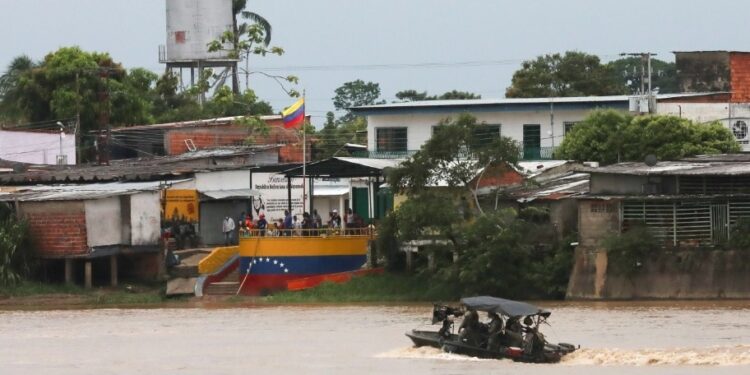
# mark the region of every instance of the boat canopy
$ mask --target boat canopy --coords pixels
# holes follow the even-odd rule
[[[474,297],[469,297],[461,299],[461,303],[471,310],[487,312],[492,312],[511,317],[516,317],[534,315],[539,315],[547,317],[552,313],[548,311],[527,303],[489,296],[478,296]]]

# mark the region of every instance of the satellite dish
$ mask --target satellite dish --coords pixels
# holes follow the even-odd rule
[[[657,158],[654,154],[650,154],[646,156],[644,162],[647,166],[655,166],[657,163]]]

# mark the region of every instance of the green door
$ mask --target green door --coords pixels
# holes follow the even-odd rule
[[[353,211],[359,215],[365,222],[369,222],[369,199],[368,188],[356,188],[356,187],[352,189],[353,191]]]
[[[528,160],[536,160],[540,159],[541,136],[540,125],[536,124],[528,124],[523,126],[523,153],[524,151],[523,159]]]
[[[393,194],[390,188],[381,188],[376,194],[376,219],[383,219],[387,213],[393,210]]]

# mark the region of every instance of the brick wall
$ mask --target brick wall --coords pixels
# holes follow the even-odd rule
[[[731,52],[730,57],[731,85],[732,96],[731,101],[735,103],[745,103],[750,102],[750,53],[736,52]]]
[[[185,141],[190,138],[197,149],[213,148],[223,146],[240,145],[244,143],[249,134],[248,130],[238,126],[213,126],[210,128],[196,128],[173,130],[166,132],[165,139],[166,146],[165,150],[168,155],[178,155],[189,151]]]
[[[213,126],[198,128],[190,128],[170,130],[165,133],[165,150],[168,155],[178,155],[189,151],[184,140],[190,139],[197,149],[213,148],[225,146],[241,145],[251,143],[255,145],[278,144],[282,145],[279,151],[279,163],[302,163],[302,147],[296,131],[284,129],[281,120],[272,120],[267,122],[270,127],[268,135],[255,135],[252,139],[248,139],[250,132],[248,128],[238,125]],[[311,140],[308,138],[307,161],[311,160]]]
[[[46,258],[54,258],[75,255],[84,255],[88,252],[86,222],[83,202],[25,202],[20,205],[22,215],[27,219],[32,239],[39,256]]]
[[[524,176],[513,168],[503,164],[504,165],[499,165],[489,169],[483,174],[479,183],[479,188],[485,188],[504,187],[518,185],[522,184],[524,180]],[[472,187],[476,186],[476,178],[471,182]]]

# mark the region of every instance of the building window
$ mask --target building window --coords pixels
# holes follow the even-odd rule
[[[407,128],[376,128],[376,151],[399,152],[407,151]]]
[[[574,127],[577,123],[578,122],[563,122],[564,128],[564,136],[568,136],[567,135]]]
[[[615,208],[613,204],[609,203],[591,203],[590,210],[591,213],[611,213],[615,212]]]
[[[477,125],[473,130],[473,141],[474,145],[483,145],[487,144],[500,137],[501,133],[501,124],[488,124],[486,125]]]

